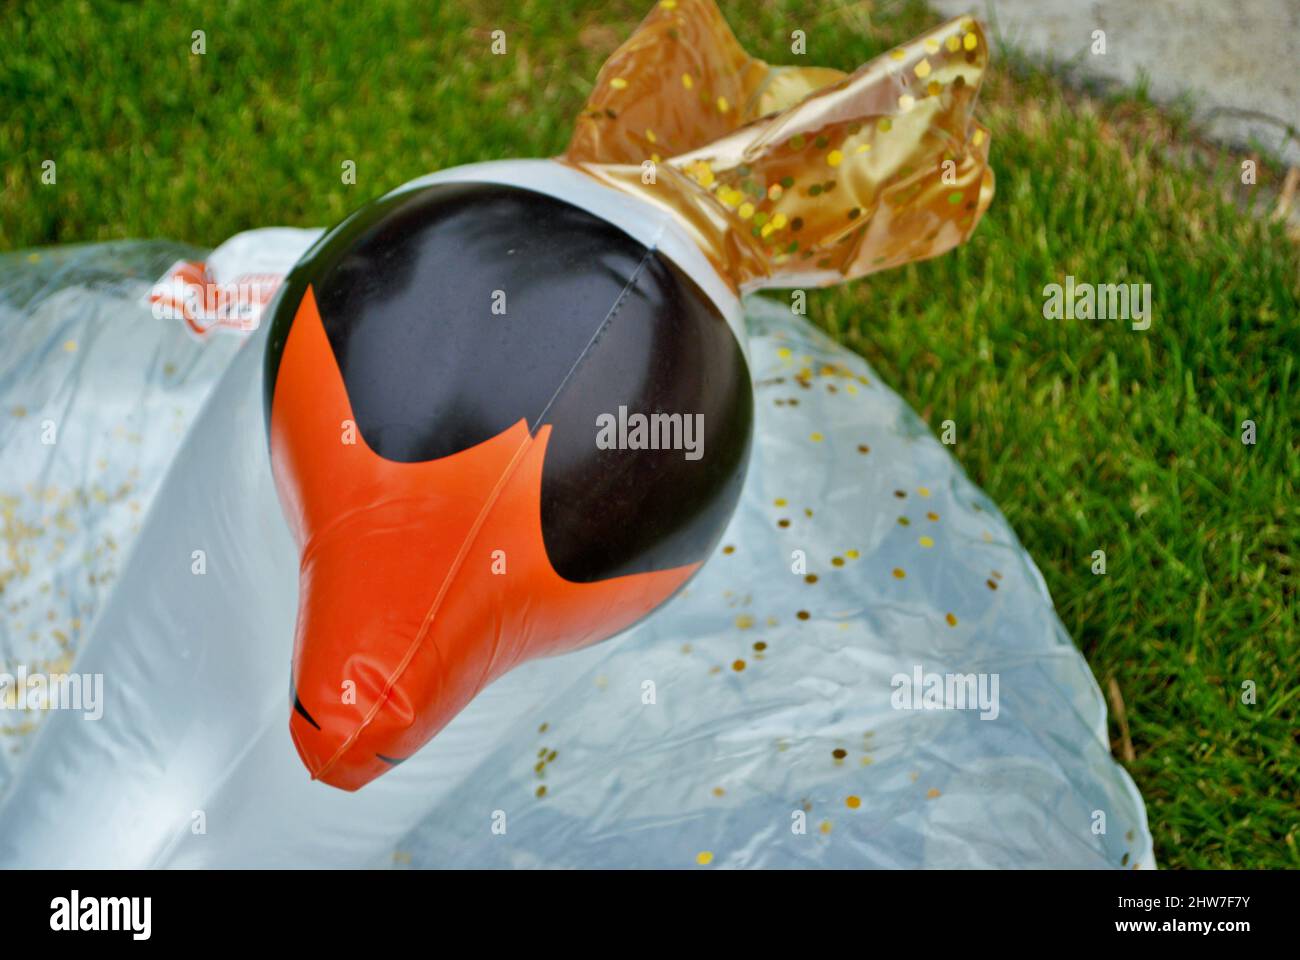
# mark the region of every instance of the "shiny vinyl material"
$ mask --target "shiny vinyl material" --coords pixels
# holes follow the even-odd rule
[[[971,16],[952,19],[848,73],[826,68],[771,65],[745,53],[713,0],[674,0],[656,3],[641,24],[602,66],[563,159],[600,182],[670,212],[736,289],[825,286],[942,254],[970,237],[995,194],[988,131],[972,118],[990,53],[983,27]]]
[[[0,494],[21,524],[24,567],[6,566],[6,605],[0,609],[3,668],[49,669],[51,634],[33,627],[53,609],[55,630],[71,626],[66,668],[104,677],[104,712],[97,721],[72,711],[0,713],[0,866],[521,866],[1152,867],[1142,798],[1107,749],[1104,698],[1055,614],[1039,573],[996,507],[971,483],[948,451],[865,363],[777,305],[756,297],[745,302],[756,401],[754,443],[740,503],[719,544],[691,584],[654,617],[610,642],[522,666],[491,685],[422,751],[360,792],[345,793],[309,782],[285,728],[286,648],[297,606],[297,551],[283,518],[268,463],[261,391],[266,325],[240,347],[236,338],[194,342],[175,321],[155,321],[139,299],[168,262],[195,252],[167,244],[120,244],[0,257],[0,333],[19,346],[0,377]],[[997,717],[974,710],[896,709],[894,679],[922,673],[999,676]],[[67,444],[40,445],[40,422],[59,417]],[[82,554],[119,557],[92,585]],[[57,497],[84,487],[87,495],[59,523]],[[791,570],[794,550],[803,551],[815,583]],[[192,551],[206,550],[207,574],[194,576]],[[133,471],[136,490],[122,501],[112,496]],[[491,832],[496,810],[506,815],[506,834]],[[206,833],[194,832],[194,811],[205,813]],[[271,241],[244,234],[249,250]]]
[[[132,291],[158,271],[159,244],[58,252],[55,270],[15,256],[0,260],[0,325],[21,348],[0,379],[5,526],[10,558],[0,652],[22,673],[74,669],[98,695],[96,711],[31,707],[6,682],[4,736],[23,767],[0,770],[0,864],[34,866],[412,865],[427,866],[1153,866],[1143,806],[1130,780],[1107,754],[1102,697],[1055,615],[1039,574],[998,513],[909,410],[855,357],[782,308],[737,292],[838,282],[945,252],[971,235],[993,195],[988,133],[971,119],[988,52],[981,26],[965,17],[942,25],[853,72],[769,66],[742,51],[711,0],[663,0],[604,66],[563,158],[480,164],[427,176],[360,212],[311,249],[279,295],[276,318],[244,341],[187,342],[181,332],[257,326],[237,296],[180,307],[185,323],[156,318]],[[702,460],[594,457],[579,428],[593,413],[678,403],[712,413]],[[270,230],[241,235],[178,275],[276,276],[317,237]],[[473,326],[491,271],[525,312]],[[325,790],[304,776],[299,757],[321,779],[358,792]],[[113,560],[86,572],[70,557]]]
[[[674,262],[582,208],[536,192],[497,184],[445,183],[400,191],[360,211],[320,241],[292,273],[274,309],[265,367],[270,450],[282,501],[302,554],[289,729],[313,778],[354,790],[409,758],[489,683],[527,659],[570,651],[608,638],[654,610],[686,582],[715,545],[739,495],[750,439],[753,399],[743,351],[717,307]],[[602,419],[625,419],[632,416],[665,418],[650,447],[598,444]]]
[[[333,230],[297,265],[274,309],[265,380],[271,454],[282,502],[302,552],[301,607],[295,634],[289,728],[312,778],[353,791],[405,761],[489,683],[530,658],[573,651],[611,637],[656,609],[694,574],[735,504],[749,442],[750,396],[742,347],[709,286],[740,290],[839,282],[942,253],[969,237],[993,196],[987,132],[971,119],[989,50],[980,26],[967,17],[948,22],[848,75],[819,68],[774,68],[744,53],[712,0],[660,2],[603,67],[561,162],[586,182],[563,197],[519,183],[410,185],[363,209]],[[687,271],[653,242],[637,242],[628,220],[658,222],[708,266]],[[673,449],[637,449],[622,425],[629,418],[678,419]],[[585,203],[611,207],[610,193],[632,201],[620,226]],[[608,417],[620,421],[617,449],[604,448],[592,429]],[[703,445],[688,452],[684,429],[698,422]]]

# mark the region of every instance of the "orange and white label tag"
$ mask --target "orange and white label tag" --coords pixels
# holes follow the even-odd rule
[[[208,271],[204,262],[178,261],[154,286],[149,295],[156,319],[181,319],[194,334],[203,338],[214,329],[238,333],[249,333],[257,328],[263,310],[283,280],[283,275],[257,274],[242,276],[232,283],[218,283]]]
[[[156,318],[181,320],[195,337],[206,338],[213,330],[244,335],[256,330],[263,314],[288,272],[306,250],[320,235],[322,231],[285,228],[267,228],[238,234],[225,242],[202,261],[177,261],[153,286],[147,297]]]

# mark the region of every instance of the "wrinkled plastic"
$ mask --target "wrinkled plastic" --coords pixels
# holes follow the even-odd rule
[[[177,323],[155,321],[140,300],[170,263],[197,255],[193,248],[166,242],[131,242],[43,249],[0,256],[0,472],[0,537],[0,673],[12,674],[20,664],[41,675],[67,671],[93,618],[109,595],[162,476],[199,407],[242,341],[223,337],[201,351]],[[11,683],[0,695],[0,784],[9,777],[38,728],[42,715],[12,710],[17,690]]]
[[[988,59],[988,43],[980,23],[968,17],[955,18],[874,59],[851,74],[820,67],[772,66],[745,53],[712,0],[661,1],[603,65],[563,159],[604,183],[672,213],[735,289],[820,286],[844,281],[941,254],[969,238],[994,197],[988,131],[972,118]]]
[[[74,671],[104,675],[103,717],[62,710],[0,723],[44,729],[5,735],[7,789],[0,801],[0,866],[695,866],[1153,866],[1142,800],[1107,750],[1104,703],[1086,665],[1061,626],[1037,570],[996,508],[968,481],[948,452],[863,362],[769,300],[745,301],[756,393],[755,443],[740,503],[717,551],[683,593],[633,631],[581,652],[526,664],[490,686],[427,747],[358,794],[330,790],[308,780],[284,726],[297,581],[297,552],[280,513],[267,459],[261,395],[263,327],[238,350],[236,337],[196,342],[177,321],[156,321],[141,300],[146,281],[183,253],[170,246],[143,244],[59,251],[93,267],[47,269],[21,255],[0,259],[0,336],[19,345],[0,381],[0,460],[8,529],[20,515],[46,532],[25,542],[27,573],[7,577],[1,623],[6,668],[50,658],[45,624],[97,617],[84,642],[68,636]],[[987,710],[899,709],[895,679],[921,673],[998,675],[996,718]],[[92,489],[56,555],[49,516],[22,496],[53,483]],[[110,530],[122,562],[110,591],[84,562]],[[107,494],[133,469],[139,507],[125,516],[93,494],[96,481]],[[35,446],[26,430],[48,418],[63,424],[52,450]],[[121,418],[131,418],[140,441],[114,437]],[[189,413],[227,367],[187,431]],[[205,553],[206,573],[194,573],[194,550]]]

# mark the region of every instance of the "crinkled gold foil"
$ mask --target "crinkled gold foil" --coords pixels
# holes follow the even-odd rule
[[[563,160],[605,183],[674,213],[725,277],[739,289],[828,285],[941,254],[969,238],[994,195],[988,132],[971,118],[987,63],[988,47],[982,27],[972,18],[956,18],[847,74],[825,68],[772,66],[745,53],[712,0],[661,0],[628,40],[604,63]]]

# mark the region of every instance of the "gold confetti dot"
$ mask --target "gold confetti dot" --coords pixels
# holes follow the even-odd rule
[[[850,559],[858,559],[860,555],[859,551],[855,549],[851,549],[846,552],[846,556]]]
[[[657,137],[652,129],[647,128],[645,132],[646,139],[651,143],[657,143]]]
[[[709,164],[704,161],[698,161],[689,168],[690,175],[701,186],[707,189],[712,186],[715,180],[715,176]]]
[[[741,659],[738,659],[733,662],[732,667],[735,672],[742,672],[746,667],[745,661]]]
[[[936,788],[931,788],[927,793],[927,799],[933,799],[938,798],[942,793]]]
[[[713,853],[706,850],[698,853],[696,857],[696,861],[698,865],[705,866],[709,865],[713,861],[714,857]]]
[[[746,202],[741,204],[737,212],[742,220],[748,220],[754,215],[755,209],[754,205],[750,202]]]
[[[843,158],[843,154],[839,149],[829,151],[827,158],[827,162],[830,167],[838,167],[842,162]]]
[[[859,797],[855,795],[850,795],[845,799],[846,806],[851,809],[857,809],[861,806],[861,801]]]
[[[674,10],[677,6],[677,0],[661,0],[660,6],[667,10]]]
[[[844,566],[844,560],[842,557],[836,556],[832,558],[831,562],[833,566],[840,567]]]
[[[892,572],[893,577],[897,579],[904,579],[906,575],[905,571],[901,568],[894,568]]]
[[[950,627],[956,627],[958,623],[958,618],[952,613],[950,612],[946,614],[945,620]]]
[[[818,581],[818,577],[815,573],[806,574],[804,578],[806,583],[814,584]]]
[[[890,56],[893,60],[900,61],[906,58],[906,52],[900,48],[890,52]]]
[[[924,42],[924,47],[929,53],[937,52],[939,48],[939,41],[932,37],[926,39]]]
[[[774,505],[778,507],[783,507],[787,505],[788,501],[784,498],[776,498],[774,501]]]
[[[832,831],[832,823],[829,821],[822,821],[819,827],[821,833],[828,836]]]
[[[926,90],[927,94],[932,97],[937,96],[942,92],[942,84],[937,81],[932,81],[927,85]]]
[[[715,786],[712,791],[713,796],[720,798],[725,795],[725,789],[720,786]]]
[[[836,748],[832,751],[832,755],[835,760],[843,760],[847,756],[847,752],[841,748]]]
[[[684,73],[681,78],[681,81],[684,88],[689,90],[693,88],[694,82],[692,76],[688,73]]]
[[[541,798],[545,796],[547,792],[547,788],[546,785],[539,785],[536,790],[536,797]]]
[[[975,146],[979,146],[982,142],[984,138],[984,131],[981,129],[977,129],[972,137],[972,144]]]
[[[823,435],[819,432],[814,432],[810,434],[810,440],[813,442],[820,442],[824,439]]]
[[[796,613],[797,619],[805,621],[810,618],[810,613],[805,610],[801,610]]]
[[[920,496],[929,498],[928,497],[932,494],[928,487],[920,487],[916,490]]]
[[[539,727],[538,733],[545,733],[549,728],[549,723],[543,722]]]
[[[725,114],[729,111],[730,105],[726,97],[722,96],[719,96],[716,102],[718,111]]]
[[[957,52],[961,45],[961,40],[959,36],[954,34],[947,38],[945,45],[949,52]]]
[[[753,644],[753,649],[757,652],[761,652],[767,649],[767,644],[763,641],[758,641]]]
[[[627,79],[621,78],[615,78],[610,81],[610,86],[615,89],[619,90],[624,89],[629,85]]]
[[[889,132],[892,128],[892,119],[885,117],[878,120],[877,127],[880,132]]]
[[[928,536],[921,536],[918,541],[920,546],[924,548],[930,548],[934,546],[934,540]]]
[[[932,511],[926,513],[926,515],[929,520],[934,521],[939,521],[939,515]]]
[[[70,353],[76,351],[78,347],[77,341],[74,339],[69,339],[64,342],[63,347],[65,351]]]
[[[755,622],[753,616],[748,614],[740,614],[735,619],[736,626],[740,629],[748,629],[753,627]]]
[[[929,60],[924,58],[915,65],[914,70],[917,77],[923,79],[930,75],[932,69]]]
[[[976,49],[978,45],[978,40],[977,35],[973,33],[967,33],[963,39],[963,46],[965,50],[972,51]]]

